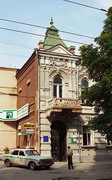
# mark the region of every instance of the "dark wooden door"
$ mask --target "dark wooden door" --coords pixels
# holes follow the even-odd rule
[[[52,156],[56,162],[57,161],[59,160],[59,132],[56,130],[52,129],[52,135],[51,142],[52,152]]]
[[[51,149],[52,157],[53,157],[55,161],[65,161],[66,159],[66,132],[64,123],[60,122],[61,121],[56,121],[56,122],[52,124],[51,129]]]

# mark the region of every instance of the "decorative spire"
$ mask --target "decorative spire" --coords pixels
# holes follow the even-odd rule
[[[53,19],[51,16],[51,21],[50,22],[51,26],[54,24]]]
[[[52,16],[51,19],[50,24],[51,26],[47,28],[45,35],[44,42],[44,49],[46,50],[52,47],[57,45],[61,45],[67,49],[68,49],[68,48],[60,37],[58,33],[58,29],[52,24],[54,24]]]

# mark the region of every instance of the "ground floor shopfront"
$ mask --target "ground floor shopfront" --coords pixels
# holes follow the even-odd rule
[[[100,161],[103,159],[108,160],[112,159],[112,153],[111,146],[107,146],[106,143],[105,137],[100,135],[99,133],[93,131],[88,128],[88,123],[94,115],[93,108],[91,107],[79,107],[75,109],[71,108],[51,108],[39,111],[39,117],[37,120],[35,115],[32,116],[31,115],[31,114],[26,116],[18,121],[17,132],[17,147],[24,148],[33,148],[37,149],[39,153],[45,156],[52,156],[55,160],[56,161],[66,161],[67,157],[66,156],[67,146],[69,145],[73,151],[73,160],[76,162],[87,162]],[[31,119],[30,116],[33,117]]]
[[[64,109],[60,112],[54,112],[52,111],[49,115],[44,112],[43,111],[40,115],[41,119],[40,134],[40,150],[41,154],[45,155],[52,155],[52,156],[55,160],[56,161],[65,161],[67,160],[66,153],[68,144],[69,145],[73,151],[73,161],[76,162],[90,162],[108,160],[112,160],[112,146],[107,146],[105,137],[100,135],[100,134],[89,129],[88,124],[89,119],[90,119],[94,116],[91,112],[91,114],[77,113],[72,112],[72,110]]]

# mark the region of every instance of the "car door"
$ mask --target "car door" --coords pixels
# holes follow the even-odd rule
[[[26,158],[25,154],[23,150],[20,150],[19,153],[19,163],[20,165],[24,165],[25,167],[26,163]]]
[[[18,150],[14,150],[12,153],[11,157],[10,161],[11,159],[12,164],[18,164],[19,162],[19,151]]]

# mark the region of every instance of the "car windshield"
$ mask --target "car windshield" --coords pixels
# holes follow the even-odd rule
[[[39,153],[35,150],[27,150],[25,151],[26,155],[39,155]]]

